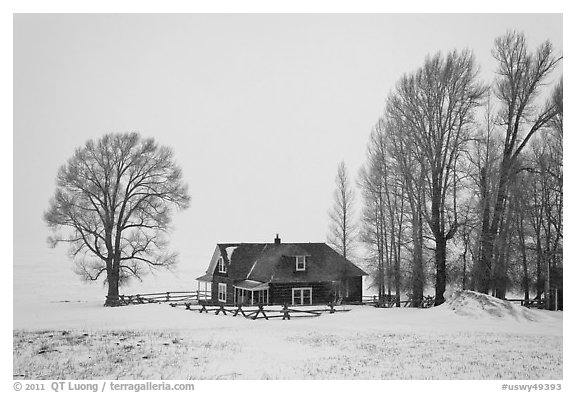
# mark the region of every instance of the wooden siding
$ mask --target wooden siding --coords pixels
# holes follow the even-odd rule
[[[213,278],[212,287],[211,293],[213,301],[218,301],[218,283],[224,283],[227,285],[226,292],[226,304],[232,304],[234,300],[233,297],[234,295],[232,282],[229,278],[222,274],[218,275],[214,274]]]
[[[312,303],[315,304],[328,304],[331,300],[332,282],[312,282],[310,283],[280,283],[270,284],[270,304],[292,304],[292,288],[312,288]]]
[[[362,302],[362,277],[354,277],[341,282],[278,283],[270,284],[269,299],[269,304],[292,304],[292,288],[312,288],[312,304],[327,304],[335,300],[337,292],[344,302]],[[234,304],[234,287],[232,281],[227,276],[214,274],[211,291],[212,300],[218,300],[218,283],[224,283],[227,285],[226,304]],[[338,286],[341,290],[338,292]]]
[[[228,265],[225,261],[226,267],[226,273],[219,272],[218,259],[222,258],[218,246],[216,250],[213,257],[214,260],[211,263],[212,272],[213,276],[212,287],[212,300],[219,301],[218,294],[219,289],[218,286],[219,283],[224,283],[227,285],[226,304],[233,304],[233,291],[232,282],[229,277],[228,272]]]
[[[343,281],[329,282],[312,282],[290,283],[276,283],[270,284],[270,304],[292,304],[292,288],[312,288],[312,304],[327,304],[335,300],[337,292],[344,302],[362,302],[362,277],[354,277]],[[340,292],[337,291],[340,287]]]
[[[362,302],[362,277],[353,277],[348,279],[347,279],[345,284],[347,285],[348,292],[346,297],[346,292],[344,295],[344,301],[355,302]]]

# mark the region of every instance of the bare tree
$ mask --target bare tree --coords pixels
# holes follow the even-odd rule
[[[131,277],[141,278],[148,268],[168,268],[176,263],[177,254],[166,251],[166,235],[174,208],[185,209],[189,204],[189,199],[180,168],[175,164],[172,149],[158,145],[153,139],[143,139],[136,133],[124,134],[109,134],[96,141],[90,140],[82,147],[77,149],[74,154],[58,172],[56,193],[43,217],[55,234],[48,239],[53,247],[62,242],[70,244],[69,252],[77,267],[76,272],[86,280],[95,281],[103,277],[109,288],[105,306],[117,306],[119,297],[119,286]]]
[[[536,99],[547,78],[562,58],[554,55],[551,43],[547,41],[538,47],[534,53],[528,52],[524,35],[516,32],[510,32],[496,39],[493,54],[498,63],[498,76],[496,80],[495,93],[502,107],[498,117],[498,122],[504,130],[504,136],[502,154],[498,170],[498,179],[494,192],[494,203],[485,209],[488,215],[481,234],[481,243],[480,270],[484,272],[478,290],[487,294],[494,279],[495,296],[505,298],[505,269],[496,263],[499,253],[498,244],[503,244],[504,234],[500,232],[504,225],[510,185],[516,171],[518,158],[534,134],[558,115],[560,108],[562,89],[558,86],[549,100],[542,105],[537,105]]]
[[[328,242],[340,253],[346,258],[351,258],[357,239],[357,225],[354,218],[354,203],[355,197],[354,190],[348,176],[348,172],[344,160],[338,166],[337,175],[335,180],[336,186],[334,193],[334,205],[329,214],[331,224],[329,229]]]
[[[532,224],[537,264],[537,296],[539,299],[543,293],[546,306],[550,310],[554,307],[551,300],[556,295],[550,290],[562,288],[561,272],[562,266],[563,220],[562,148],[561,136],[552,130],[546,130],[544,134],[540,134],[533,142],[529,157],[533,162],[533,172],[525,176],[526,182],[523,186],[533,192],[527,211]]]
[[[378,287],[379,299],[383,299],[387,287],[390,293],[390,267],[388,239],[388,233],[385,202],[385,190],[383,178],[384,174],[384,161],[386,154],[385,150],[384,133],[380,120],[374,128],[371,134],[367,154],[367,163],[360,169],[358,184],[362,191],[363,202],[361,238],[370,252],[370,259],[375,268],[375,280]]]
[[[427,58],[423,67],[413,74],[404,76],[399,83],[395,93],[388,99],[387,114],[390,119],[394,119],[396,140],[403,139],[408,154],[422,162],[421,167],[425,169],[425,189],[426,197],[429,202],[422,211],[435,240],[436,285],[435,292],[435,305],[443,304],[446,285],[446,262],[447,242],[455,236],[458,227],[457,210],[457,195],[460,176],[458,172],[459,160],[468,140],[468,130],[473,118],[473,111],[480,103],[487,89],[477,81],[478,69],[473,54],[468,51],[459,52],[453,51],[444,57],[440,54]]]
[[[517,173],[509,185],[509,190],[506,213],[501,232],[499,233],[497,245],[499,251],[495,256],[496,266],[505,271],[505,275],[498,276],[497,279],[505,278],[505,283],[495,280],[494,285],[520,286],[524,293],[524,299],[528,300],[533,286],[536,294],[535,299],[544,299],[547,308],[554,309],[557,290],[562,291],[562,248],[563,236],[562,213],[563,209],[562,176],[562,147],[561,133],[551,127],[535,135],[517,162]],[[510,253],[511,248],[516,252]]]
[[[386,267],[384,247],[384,240],[382,224],[382,217],[381,213],[383,209],[377,193],[371,194],[367,191],[363,189],[364,206],[362,212],[362,225],[359,233],[361,241],[366,245],[367,252],[366,262],[375,286],[378,288],[378,295],[380,299],[384,296],[386,287]],[[363,183],[373,180],[361,177],[360,180]]]
[[[411,307],[421,307],[423,300],[425,283],[424,236],[425,231],[423,210],[426,202],[424,191],[426,171],[425,164],[411,153],[409,144],[401,131],[403,123],[395,123],[398,119],[391,116],[387,118],[388,141],[387,145],[392,168],[397,180],[401,185],[400,189],[403,199],[403,204],[407,202],[408,208],[404,213],[404,205],[400,211],[401,216],[406,213],[408,224],[405,229],[410,231],[409,240],[403,241],[405,250],[410,254],[410,273]],[[397,234],[402,238],[402,224]],[[404,219],[400,216],[397,222],[401,223]]]
[[[533,238],[526,223],[530,212],[533,212],[530,202],[531,198],[526,198],[525,194],[529,192],[530,174],[526,172],[519,175],[511,188],[510,195],[510,204],[509,208],[513,211],[514,221],[514,230],[516,234],[516,246],[521,263],[521,272],[522,276],[520,280],[522,290],[524,294],[524,299],[529,301],[530,295],[530,288],[531,278],[529,272],[529,239]]]
[[[467,155],[470,166],[469,173],[473,184],[471,188],[476,198],[477,219],[479,227],[475,234],[475,256],[471,274],[471,287],[476,290],[483,287],[486,280],[491,281],[491,267],[481,263],[481,243],[480,238],[482,233],[488,230],[490,223],[491,206],[493,205],[493,191],[496,187],[498,159],[500,152],[500,139],[496,129],[495,115],[493,113],[493,97],[488,93],[483,119],[472,136]]]
[[[398,168],[398,164],[390,149],[393,144],[388,131],[389,125],[383,118],[378,121],[371,134],[368,149],[367,161],[360,171],[360,186],[364,197],[363,222],[363,240],[366,244],[378,257],[378,269],[377,274],[381,283],[380,296],[384,295],[383,287],[387,288],[388,301],[396,299],[396,306],[400,305],[400,293],[402,285],[401,267],[406,248],[406,233],[408,228],[406,224],[408,213],[405,185],[405,180]],[[393,299],[392,295],[392,287],[396,292]]]

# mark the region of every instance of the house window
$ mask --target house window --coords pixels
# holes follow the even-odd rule
[[[295,305],[311,305],[312,303],[312,288],[292,288],[292,304]]]
[[[218,286],[218,300],[221,302],[226,302],[226,295],[227,285],[224,283],[219,283]]]
[[[306,267],[306,256],[296,256],[296,271],[305,271]]]
[[[268,290],[259,290],[261,291],[257,291],[257,300],[258,304],[268,304]]]
[[[219,257],[218,262],[218,269],[219,273],[226,273],[226,266],[222,257]]]

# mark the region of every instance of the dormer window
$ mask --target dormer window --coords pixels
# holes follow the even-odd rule
[[[219,257],[218,262],[218,272],[221,273],[226,273],[226,266],[222,257]]]
[[[305,271],[306,269],[306,256],[296,256],[296,271]]]

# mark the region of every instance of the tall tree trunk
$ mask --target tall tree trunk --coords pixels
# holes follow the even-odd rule
[[[114,307],[119,305],[119,264],[112,262],[108,265],[111,267],[107,270],[107,277],[108,291],[105,303],[104,305],[110,307]]]
[[[529,300],[529,283],[528,266],[527,262],[526,253],[524,252],[522,256],[523,258],[522,263],[523,261],[523,281],[522,279],[524,294],[524,298],[525,300]]]
[[[490,227],[490,206],[487,173],[486,168],[482,168],[480,178],[481,207],[482,211],[482,227],[480,237],[480,254],[477,263],[478,266],[475,270],[475,284],[476,290],[482,293],[488,294],[491,285],[492,265],[491,260],[492,246],[495,239],[491,236]]]
[[[522,217],[518,217],[518,233],[520,245],[522,259],[522,263],[523,275],[522,283],[524,294],[524,299],[529,301],[529,285],[530,281],[528,273],[528,264],[526,248],[523,221]]]
[[[492,219],[487,239],[490,241],[485,244],[486,249],[483,255],[488,260],[484,262],[486,266],[491,266],[495,261],[499,260],[501,250],[498,249],[505,234],[499,232],[502,226],[502,222],[506,207],[505,201],[507,197],[507,185],[510,161],[505,152],[500,168],[499,179],[496,197]],[[505,275],[505,270],[500,266],[493,267],[495,280],[494,285],[494,295],[502,300],[505,293],[505,283],[502,276]]]
[[[399,255],[397,251],[396,245],[395,243],[394,252],[394,275],[395,297],[395,303],[397,307],[400,307],[400,264]]]
[[[545,307],[548,311],[552,309],[551,298],[550,274],[551,256],[551,222],[547,216],[548,221],[545,227],[546,237],[546,249],[544,262],[545,264],[544,287],[545,299]]]
[[[496,242],[493,251],[493,260],[496,262],[494,272],[494,296],[500,299],[505,299],[508,281],[508,275],[507,277],[508,268],[509,244],[511,240],[510,231],[511,209],[504,203],[502,203],[502,208],[504,216],[499,217],[501,224],[496,233]]]
[[[104,306],[114,307],[119,305],[119,267],[120,265],[119,256],[117,261],[115,249],[112,242],[112,229],[109,227],[106,232],[106,242],[108,253],[106,263],[106,268],[108,291]]]
[[[463,236],[464,246],[464,250],[462,255],[463,261],[463,267],[462,286],[462,290],[466,290],[467,272],[467,257],[469,246],[469,235],[465,234]]]
[[[378,272],[378,296],[380,301],[383,297],[384,293],[384,272],[383,274],[384,264],[383,249],[381,237],[381,232],[380,223],[377,215],[376,222],[376,238],[377,252]]]
[[[445,302],[444,295],[446,287],[446,239],[442,225],[441,208],[442,210],[441,197],[441,189],[438,185],[441,181],[436,174],[432,173],[432,180],[433,183],[431,201],[431,229],[435,239],[435,255],[436,273],[435,296],[435,306],[440,305]]]
[[[506,215],[503,219],[502,225],[499,229],[499,239],[500,241],[496,249],[497,253],[497,261],[495,275],[495,296],[501,299],[505,299],[507,290],[508,280],[507,272],[508,271],[510,244],[512,240],[511,235],[510,226],[512,218],[512,209],[504,207],[506,208]]]
[[[423,300],[424,284],[423,257],[422,238],[422,221],[421,216],[417,209],[413,209],[412,214],[412,230],[413,250],[412,273],[412,306],[419,307],[421,306]]]
[[[446,289],[446,239],[442,236],[441,238],[437,238],[436,241],[435,260],[436,258],[436,274],[435,297],[435,306],[440,305],[445,301],[444,297],[444,293]]]
[[[543,255],[541,242],[540,235],[537,231],[536,236],[536,271],[537,275],[536,280],[536,299],[541,299],[542,294],[544,291],[544,281],[542,269]]]
[[[544,297],[545,303],[545,307],[548,311],[552,309],[551,297],[550,278],[550,259],[548,255],[545,260],[545,274],[544,289],[545,299]]]
[[[386,275],[386,280],[387,294],[388,298],[389,298],[391,294],[392,282],[391,267],[390,256],[390,249],[388,239],[388,234],[385,225],[383,225],[384,233],[384,245],[385,255],[386,271],[385,269]]]

